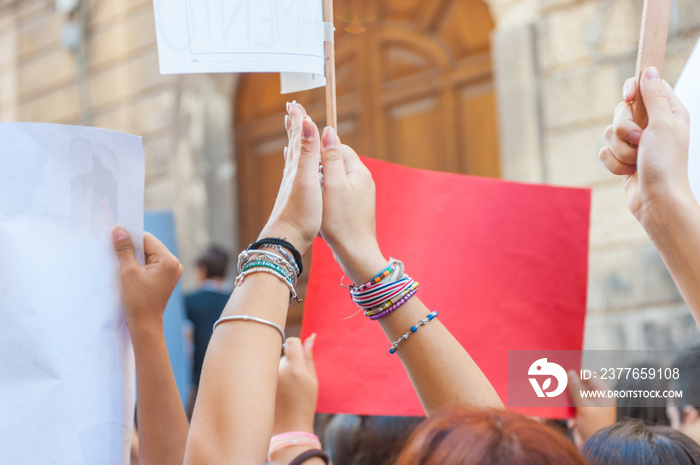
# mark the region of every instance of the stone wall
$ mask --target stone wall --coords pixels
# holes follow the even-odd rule
[[[67,24],[77,15],[56,12],[54,0],[1,1],[0,10],[0,120],[35,121],[71,124],[87,124],[142,135],[146,155],[145,209],[174,211],[181,248],[180,254],[186,270],[185,283],[192,284],[191,265],[196,255],[212,241],[232,250],[237,242],[234,226],[235,202],[233,181],[235,172],[231,150],[231,96],[235,79],[230,76],[163,76],[159,73],[152,0],[108,0],[90,1],[86,54],[87,58],[84,84],[80,81],[79,62],[60,40]]]
[[[492,47],[499,104],[503,176],[509,179],[569,186],[593,186],[593,198],[587,347],[597,348],[675,347],[699,337],[676,289],[647,236],[627,210],[620,181],[606,172],[596,158],[604,130],[620,97],[622,82],[634,72],[642,0],[487,0],[496,23]],[[77,124],[83,122],[142,135],[146,153],[146,208],[174,210],[187,286],[192,285],[191,265],[197,253],[212,241],[234,250],[237,244],[233,112],[236,79],[230,76],[161,76],[158,70],[152,2],[148,0],[102,0],[90,2],[86,79],[82,87],[76,57],[61,44],[61,34],[71,17],[55,12],[54,0],[0,0],[0,121],[38,121]],[[674,4],[665,76],[673,84],[700,34],[700,1],[678,0]]]
[[[607,172],[596,156],[603,143],[602,131],[611,121],[614,107],[621,99],[622,83],[634,74],[643,0],[542,0],[538,1],[490,0],[490,6],[498,22],[493,37],[495,70],[498,88],[504,174],[509,179],[593,188],[593,196],[586,346],[590,348],[666,348],[682,346],[698,339],[698,334],[677,290],[648,237],[627,209],[621,181]],[[673,7],[664,77],[674,84],[700,35],[700,3],[695,0],[676,0]]]

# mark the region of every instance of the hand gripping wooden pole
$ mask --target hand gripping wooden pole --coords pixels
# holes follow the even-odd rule
[[[662,75],[667,41],[672,0],[644,0],[640,37],[636,69],[637,92],[633,105],[634,121],[644,129],[648,123],[648,118],[639,87],[641,75],[646,68],[653,66],[659,70],[659,74]]]
[[[334,34],[333,0],[323,0],[323,16],[325,35],[324,41],[325,61],[326,93],[326,103],[327,125],[333,127],[337,132],[337,116],[336,93],[335,53],[333,33]]]

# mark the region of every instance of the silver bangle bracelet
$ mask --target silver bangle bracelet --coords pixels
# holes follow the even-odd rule
[[[223,317],[216,321],[213,326],[214,331],[218,325],[225,322],[234,321],[250,321],[272,327],[277,330],[282,338],[282,347],[284,347],[286,343],[286,337],[284,331],[280,326],[273,322],[256,317],[247,315],[235,315],[231,316]]]

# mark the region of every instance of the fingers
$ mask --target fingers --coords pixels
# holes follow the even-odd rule
[[[625,164],[619,160],[608,146],[604,146],[599,153],[599,157],[604,166],[611,172],[616,175],[628,175],[633,174],[636,170],[636,165]]]
[[[315,367],[313,355],[313,348],[315,341],[316,337],[316,333],[314,333],[306,339],[303,343],[304,353],[304,357],[308,368],[315,374]]]
[[[341,149],[340,140],[332,127],[325,127],[322,138],[322,149],[321,153],[324,173],[324,184],[328,182],[332,183],[337,182],[346,178],[346,171],[343,153]]]
[[[112,234],[114,247],[119,261],[120,269],[125,269],[132,266],[138,266],[138,262],[136,259],[133,244],[126,229],[122,227],[116,227]]]
[[[179,261],[169,250],[163,243],[150,233],[146,232],[144,234],[144,251],[147,265],[159,263],[169,271],[173,273],[173,277],[177,280],[181,276],[183,268]]]
[[[648,114],[650,125],[655,122],[661,122],[673,116],[666,91],[660,78],[658,71],[655,67],[649,67],[643,73],[640,81],[642,98]]]
[[[623,86],[623,100],[628,104],[633,102],[636,96],[637,92],[637,83],[635,77],[627,79]]]
[[[308,176],[313,176],[317,183],[318,167],[320,160],[320,139],[318,129],[311,119],[307,114],[302,117],[301,143],[298,161],[298,171]]]

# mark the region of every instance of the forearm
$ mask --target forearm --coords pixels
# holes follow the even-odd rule
[[[182,463],[188,434],[188,424],[172,370],[165,340],[162,326],[155,325],[149,328],[131,330],[132,341],[135,352],[138,402],[137,407],[139,442],[139,461],[142,465],[167,464]]]
[[[670,196],[666,202],[654,209],[653,213],[641,221],[645,229],[654,243],[677,286],[696,321],[700,326],[700,207],[688,188],[688,191]]]
[[[490,382],[464,348],[440,321],[438,317],[421,327],[399,346],[397,353],[402,362],[427,415],[445,407],[452,406],[504,408],[501,400]],[[391,344],[397,340],[431,312],[417,297],[412,297],[396,311],[378,321]],[[364,283],[384,267],[387,263],[380,253],[368,259],[363,253],[365,261],[345,259],[345,263],[355,263],[354,267],[347,269],[355,283]]]
[[[218,326],[209,343],[187,445],[186,462],[192,464],[216,464],[220,463],[259,464],[264,463],[269,444],[273,424],[277,374],[281,348],[281,335],[272,327],[259,323],[240,321],[231,321]],[[256,273],[246,277],[244,282],[235,289],[222,315],[227,316],[244,314],[270,321],[284,328],[288,308],[289,290],[279,279],[266,273]]]

